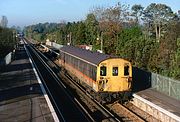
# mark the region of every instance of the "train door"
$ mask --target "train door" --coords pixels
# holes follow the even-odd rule
[[[114,63],[112,64],[111,65],[111,83],[113,87],[113,91],[120,91],[122,88],[121,82],[120,79],[121,72],[120,74],[121,69],[119,64],[115,63]]]
[[[123,90],[129,90],[131,87],[131,80],[132,78],[131,67],[129,63],[125,63],[123,66],[123,72],[124,70],[122,79],[123,81]]]

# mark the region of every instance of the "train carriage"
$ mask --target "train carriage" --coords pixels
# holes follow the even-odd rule
[[[60,49],[60,62],[61,66],[65,68],[75,79],[85,86],[90,91],[96,94],[100,95],[101,98],[106,100],[110,102],[112,98],[117,98],[122,97],[125,93],[129,93],[131,91],[132,75],[132,67],[130,62],[115,56],[112,56],[96,52],[92,52],[87,50],[75,47],[69,46],[65,46]]]

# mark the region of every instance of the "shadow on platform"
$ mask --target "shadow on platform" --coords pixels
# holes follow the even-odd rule
[[[39,83],[34,83],[36,84],[27,85],[18,87],[12,88],[6,90],[0,91],[0,102],[12,99],[14,99],[25,96],[37,94],[37,95],[41,95],[43,94],[40,87]]]
[[[20,71],[28,69],[32,69],[32,67],[30,63],[22,63],[18,64],[13,64],[7,65],[2,68],[0,72],[2,73],[3,71],[3,73],[7,72]]]
[[[31,71],[31,72],[28,70],[25,71],[17,73],[19,72],[9,72],[6,74],[0,75],[0,91],[6,89],[12,88],[13,87],[17,87],[28,84],[31,82],[33,82],[37,79],[36,78],[34,74],[35,73]]]
[[[147,89],[151,87],[151,72],[148,72],[143,70],[136,67],[133,67],[133,71],[132,75],[133,79],[133,85],[132,83],[133,90],[132,88],[133,92],[137,92]]]

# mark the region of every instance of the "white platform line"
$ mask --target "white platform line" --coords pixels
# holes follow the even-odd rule
[[[59,120],[55,111],[52,105],[48,96],[42,83],[38,74],[32,61],[30,57],[30,55],[26,48],[25,44],[24,47],[26,51],[27,55],[28,53],[29,60],[32,66],[34,72],[38,81],[38,83],[39,83],[44,96],[49,107],[51,113],[55,122],[59,122]]]
[[[179,122],[180,121],[180,117],[166,110],[151,102],[139,96],[140,95],[133,94],[133,97],[138,99],[142,101],[150,106],[151,106],[156,109],[165,114],[177,121]]]

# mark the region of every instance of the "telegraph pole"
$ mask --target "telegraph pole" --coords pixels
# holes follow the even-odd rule
[[[71,46],[72,44],[71,45],[72,38],[71,37],[72,33],[70,31],[69,38],[69,42]]]
[[[101,39],[101,50],[103,53],[103,36],[102,38],[103,32],[101,32],[100,41]]]

